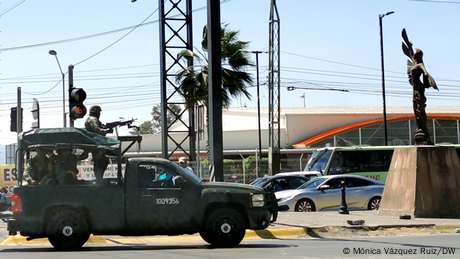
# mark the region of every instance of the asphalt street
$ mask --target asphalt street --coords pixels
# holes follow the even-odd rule
[[[278,239],[308,237],[342,237],[375,236],[412,235],[435,234],[454,234],[460,231],[460,219],[414,218],[416,219],[401,219],[395,216],[384,216],[378,215],[378,211],[350,211],[350,214],[340,214],[334,211],[328,212],[310,212],[306,213],[294,212],[280,212],[278,220],[265,230],[251,231],[247,231],[245,238],[246,240],[257,239]],[[168,236],[128,237],[120,236],[92,236],[87,244],[104,244],[123,243],[127,244],[157,242],[184,242],[202,240],[200,236],[196,235]],[[14,236],[9,236],[6,228],[6,223],[0,220],[0,246],[6,246],[39,245],[50,245],[47,239],[38,239],[31,241],[26,241],[24,237],[18,235]],[[355,225],[357,222],[362,224]]]
[[[186,242],[179,240],[172,242],[159,242],[124,244],[94,245],[85,245],[81,250],[61,252],[55,250],[49,246],[0,246],[0,259],[20,259],[24,258],[43,259],[55,258],[78,259],[83,257],[95,259],[102,258],[139,259],[156,257],[157,258],[175,258],[179,259],[204,258],[260,258],[269,259],[292,258],[398,258],[460,258],[460,235],[454,234],[444,234],[442,235],[395,236],[384,236],[337,238],[315,238],[311,237],[287,239],[261,239],[245,240],[238,246],[234,248],[213,248],[202,240]]]

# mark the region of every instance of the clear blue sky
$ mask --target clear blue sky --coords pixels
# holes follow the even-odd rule
[[[62,127],[62,90],[61,75],[55,58],[47,53],[50,49],[56,50],[62,68],[66,73],[68,65],[74,64],[75,87],[82,87],[87,93],[86,107],[96,104],[101,105],[103,110],[101,119],[104,123],[122,118],[138,118],[138,124],[151,118],[150,114],[152,107],[160,103],[159,69],[158,0],[139,0],[132,4],[130,0],[64,0],[3,0],[0,4],[0,144],[9,144],[15,142],[15,134],[9,132],[10,118],[10,107],[16,106],[16,89],[21,86],[24,112],[24,129],[30,129],[32,99],[36,98],[41,102],[41,127]],[[460,4],[456,1],[421,1],[399,0],[371,1],[365,0],[278,0],[281,30],[281,107],[302,107],[305,101],[298,96],[305,94],[306,107],[327,106],[382,106],[379,21],[379,14],[394,11],[392,15],[383,18],[385,61],[387,96],[387,106],[411,106],[412,90],[407,81],[406,68],[406,59],[401,49],[401,30],[405,27],[415,48],[423,49],[426,67],[438,83],[440,91],[427,90],[428,106],[457,106],[460,97],[458,69],[460,39],[458,33]],[[231,0],[221,2],[221,22],[229,24],[230,29],[240,31],[240,40],[251,41],[249,50],[268,51],[270,0]],[[195,47],[199,47],[202,29],[206,22],[206,0],[193,0],[193,22]],[[262,107],[268,107],[268,54],[260,54],[261,102]],[[252,100],[235,99],[232,106],[256,107],[256,87],[251,86]],[[350,93],[298,89],[290,92],[285,89],[289,86],[301,87],[348,89]],[[145,19],[147,24],[139,27],[127,35],[130,29],[106,33],[140,24]],[[83,127],[84,119],[75,121],[75,126]],[[255,68],[249,70],[253,74],[255,83]],[[111,47],[93,56],[114,43]]]

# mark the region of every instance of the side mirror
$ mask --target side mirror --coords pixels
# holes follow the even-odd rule
[[[330,187],[330,186],[326,184],[321,186],[317,189],[320,190],[329,189]]]
[[[176,187],[180,187],[185,181],[182,176],[175,176],[174,181],[174,186]]]

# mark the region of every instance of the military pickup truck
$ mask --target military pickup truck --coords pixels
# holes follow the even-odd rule
[[[246,229],[258,230],[267,228],[277,217],[277,202],[273,193],[265,191],[261,188],[237,183],[205,182],[168,160],[159,158],[130,158],[125,160],[125,172],[121,171],[121,141],[94,134],[83,129],[70,128],[60,129],[39,129],[20,135],[19,153],[29,155],[40,149],[58,151],[65,148],[82,149],[91,152],[103,149],[107,156],[118,159],[118,176],[113,179],[105,179],[104,185],[97,185],[92,181],[79,180],[75,183],[70,185],[49,184],[35,185],[22,185],[23,169],[18,167],[18,186],[14,188],[12,200],[13,219],[9,219],[7,226],[10,235],[20,234],[31,239],[47,237],[52,245],[59,250],[76,250],[83,246],[91,234],[98,235],[120,235],[124,236],[149,235],[178,235],[199,233],[204,240],[213,246],[220,247],[235,247],[244,239]]]

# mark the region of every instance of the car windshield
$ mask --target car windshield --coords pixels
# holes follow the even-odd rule
[[[261,178],[257,179],[252,183],[250,184],[258,187],[262,187],[273,177],[263,177],[265,178]]]
[[[325,181],[328,179],[324,177],[318,177],[313,179],[312,179],[300,186],[296,189],[314,189],[318,187],[320,185]]]

